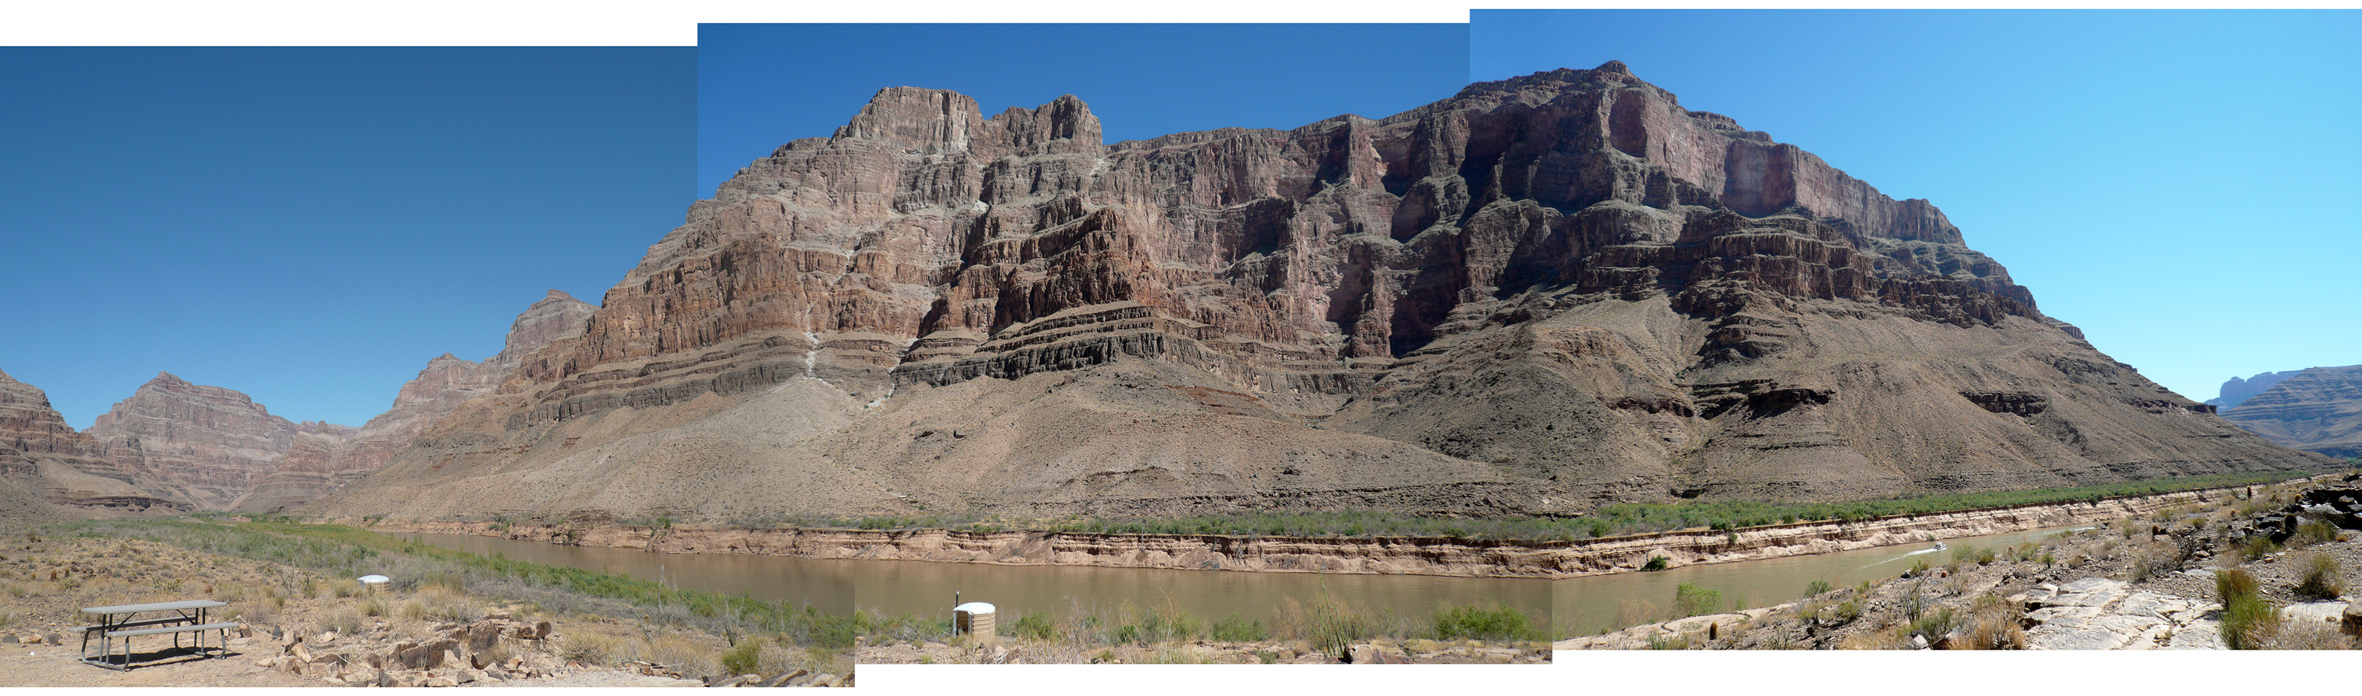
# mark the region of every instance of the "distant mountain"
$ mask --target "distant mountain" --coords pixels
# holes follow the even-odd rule
[[[69,426],[47,400],[45,392],[0,372],[0,521],[47,521],[104,514],[150,511],[179,512],[191,509],[188,504],[166,498],[135,482],[134,477],[104,457],[98,440]]]
[[[2280,382],[2299,373],[2301,371],[2286,371],[2284,372],[2266,372],[2244,380],[2235,376],[2224,383],[2217,398],[2208,400],[2204,403],[2217,406],[2218,411],[2227,411],[2236,408],[2246,400],[2271,388]]]
[[[1979,251],[1927,200],[1894,200],[1810,154],[1721,115],[1682,109],[1674,96],[1613,63],[1472,85],[1451,98],[1378,120],[1343,115],[1287,131],[1229,128],[1106,145],[1098,116],[1074,96],[985,118],[972,98],[945,90],[887,87],[830,137],[795,139],[739,171],[612,287],[582,333],[527,356],[508,383],[437,422],[386,467],[306,509],[345,515],[689,517],[717,521],[780,515],[905,515],[950,510],[1022,518],[1356,508],[1474,516],[1583,512],[1605,502],[1707,499],[1835,500],[2325,466],[2328,459],[2271,445],[2099,352]]]
[[[162,372],[99,417],[86,433],[97,441],[103,457],[142,487],[201,510],[223,510],[249,490],[293,448],[301,435],[315,447],[337,447],[355,431],[351,427],[317,422],[297,423],[276,415],[244,393],[222,387],[193,384],[167,372]]]
[[[509,377],[524,356],[556,339],[578,335],[595,308],[554,288],[515,318],[500,352],[480,363],[460,359],[448,353],[430,360],[416,377],[402,386],[388,411],[370,420],[347,441],[335,443],[324,438],[298,443],[279,465],[230,507],[239,511],[270,512],[301,506],[384,466],[436,420],[471,399],[490,392]]]
[[[2346,459],[2362,457],[2362,366],[2318,367],[2287,373],[2269,389],[2245,400],[2239,407],[2223,412],[2223,418],[2278,444]]]

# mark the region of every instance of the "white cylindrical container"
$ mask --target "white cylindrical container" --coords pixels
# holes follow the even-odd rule
[[[955,606],[953,631],[955,635],[969,635],[972,641],[992,642],[996,640],[994,604],[980,602],[969,602]]]

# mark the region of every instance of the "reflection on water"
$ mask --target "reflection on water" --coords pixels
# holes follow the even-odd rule
[[[1818,579],[1840,589],[1863,581],[1893,578],[1920,560],[1937,567],[1952,561],[1954,551],[1971,547],[1997,550],[2072,529],[2091,529],[2085,525],[1945,540],[1946,549],[1938,549],[1935,542],[1881,547],[1834,553],[1683,567],[1666,570],[1555,580],[1553,598],[1555,624],[1567,629],[1567,635],[1587,635],[1661,618],[1671,611],[1677,586],[1684,583],[1719,592],[1722,598],[1753,609],[1803,598],[1809,585]]]
[[[1548,580],[1107,568],[798,558],[721,554],[659,554],[630,549],[567,546],[473,536],[412,534],[404,536],[440,546],[482,554],[501,553],[513,559],[613,573],[675,586],[813,606],[827,612],[861,609],[888,616],[907,614],[948,620],[956,591],[961,600],[995,603],[1004,625],[1026,614],[1094,615],[1120,621],[1125,611],[1179,611],[1208,621],[1232,616],[1268,622],[1287,599],[1307,604],[1325,590],[1345,600],[1348,606],[1424,625],[1441,605],[1480,606],[1496,602],[1521,610],[1546,630],[1550,619],[1552,583]]]

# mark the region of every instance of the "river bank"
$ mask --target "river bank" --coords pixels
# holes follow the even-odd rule
[[[573,522],[318,519],[380,532],[452,534],[682,554],[743,554],[833,559],[908,560],[1026,566],[1047,565],[1158,569],[1556,579],[1639,571],[1659,557],[1666,567],[1765,559],[2109,521],[2239,494],[2253,486],[2230,487],[2068,502],[2031,504],[1853,521],[1798,522],[1725,531],[1689,530],[1567,541],[1537,541],[1399,537],[1367,538],[946,530],[877,530],[793,527],[758,529]]]

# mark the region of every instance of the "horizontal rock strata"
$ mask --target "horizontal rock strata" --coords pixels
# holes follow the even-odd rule
[[[2343,459],[2362,458],[2362,366],[2305,369],[2276,382],[2267,390],[2248,398],[2223,414],[2224,419],[2282,446],[2307,450]]]
[[[1098,118],[1074,96],[988,117],[964,94],[888,87],[830,137],[795,140],[739,171],[612,287],[583,329],[523,358],[510,382],[430,429],[378,475],[324,502],[323,513],[697,515],[870,515],[957,509],[1029,517],[1093,514],[1185,515],[1346,506],[1435,515],[1568,514],[1616,500],[1737,499],[1828,500],[2083,484],[2191,474],[2323,467],[2329,460],[2270,445],[2097,352],[1924,200],[1893,200],[1808,153],[1679,102],[1616,63],[1471,85],[1452,98],[1378,120],[1345,114],[1291,130],[1223,129],[1105,145]]]

